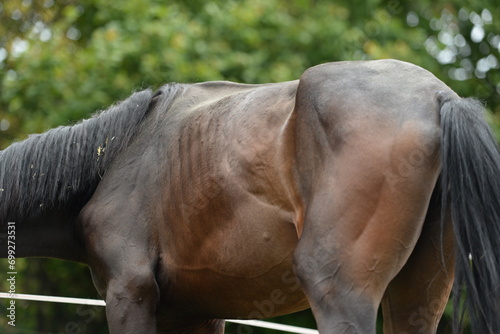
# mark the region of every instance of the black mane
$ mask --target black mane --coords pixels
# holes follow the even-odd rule
[[[110,164],[131,142],[140,130],[141,126],[149,111],[154,107],[153,103],[160,99],[162,107],[171,103],[176,95],[179,85],[166,85],[154,95],[150,89],[135,93],[125,100],[96,115],[73,126],[61,126],[42,134],[32,135],[27,139],[13,144],[6,149],[0,152],[0,221],[3,225],[8,221],[17,221],[34,218],[47,210],[57,209],[67,205],[78,205],[82,207],[90,198]]]

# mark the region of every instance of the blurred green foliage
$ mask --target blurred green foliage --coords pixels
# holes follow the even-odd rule
[[[274,82],[297,79],[306,68],[328,61],[395,58],[415,63],[431,71],[461,95],[479,97],[487,103],[492,124],[500,125],[500,55],[500,6],[493,0],[446,1],[374,0],[329,1],[323,0],[137,0],[119,1],[97,0],[8,0],[0,3],[0,149],[32,132],[41,132],[55,126],[72,123],[129,95],[131,91],[147,87],[155,88],[167,82],[195,82],[211,80],[230,80],[248,83]],[[30,259],[19,261],[18,292],[96,298],[86,267],[53,260]],[[47,333],[105,333],[104,312],[92,310],[92,320],[75,306],[62,306],[20,302],[19,316],[27,334],[35,329]],[[310,312],[284,319],[288,322],[310,322]],[[5,291],[4,282],[0,282],[0,290]],[[0,319],[2,331],[5,319]],[[5,271],[1,261],[0,271]]]

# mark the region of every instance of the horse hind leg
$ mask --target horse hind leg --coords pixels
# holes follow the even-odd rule
[[[383,135],[376,141],[359,136],[339,152],[323,161],[329,162],[319,174],[322,180],[314,183],[320,186],[312,192],[312,197],[309,202],[303,230],[294,257],[295,271],[309,300],[321,333],[375,333],[377,311],[388,284],[396,276],[408,259],[420,235],[431,195],[438,175],[439,161],[435,153],[421,156],[424,161],[415,165],[411,173],[396,176],[387,174],[396,170],[399,162],[406,159],[419,150],[423,150],[422,143],[426,133],[414,134],[402,131],[386,140],[394,140],[389,146]],[[437,149],[437,139],[434,145]]]
[[[421,235],[414,250],[406,264],[396,277],[390,283],[384,295],[382,303],[384,322],[384,334],[401,334],[418,333],[427,334],[436,333],[439,321],[445,309],[453,282],[453,269],[454,263],[453,242],[454,238],[452,225],[449,219],[442,225],[440,221],[441,217],[441,201],[439,190],[436,189],[431,200]]]

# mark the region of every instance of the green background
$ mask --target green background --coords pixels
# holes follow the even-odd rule
[[[276,82],[296,79],[310,66],[331,61],[394,58],[415,63],[431,71],[461,95],[478,97],[486,103],[489,121],[500,134],[500,56],[500,7],[496,1],[422,1],[392,0],[383,2],[374,0],[311,1],[301,0],[244,0],[214,1],[210,0],[174,1],[135,0],[125,1],[94,0],[84,1],[60,0],[8,0],[0,3],[0,149],[35,132],[42,132],[55,126],[71,124],[130,95],[132,91],[148,87],[157,88],[167,82],[197,82],[211,80],[229,80],[248,83]],[[17,325],[15,330],[8,329],[4,312],[0,312],[0,333],[107,333],[104,308],[19,301],[17,305]],[[26,293],[91,298],[98,298],[86,266],[49,259],[18,259],[17,293]],[[314,322],[309,311],[273,320],[313,328]],[[449,333],[446,316],[438,333]],[[237,326],[228,324],[227,333],[238,333]],[[1,260],[0,272],[7,273],[7,261]],[[252,328],[252,333],[273,333],[271,331]],[[1,280],[0,291],[6,291],[6,281]],[[0,300],[2,310],[7,306],[7,300]]]

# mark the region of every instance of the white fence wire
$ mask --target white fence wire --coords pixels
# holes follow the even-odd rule
[[[25,294],[17,294],[13,295],[8,293],[0,293],[0,298],[7,299],[14,299],[30,301],[47,302],[63,303],[84,305],[97,306],[105,306],[105,302],[102,300],[78,298],[62,297]],[[271,329],[284,332],[302,334],[320,334],[317,330],[306,328],[263,321],[257,320],[240,320],[228,319],[226,322],[234,323],[256,327]]]

